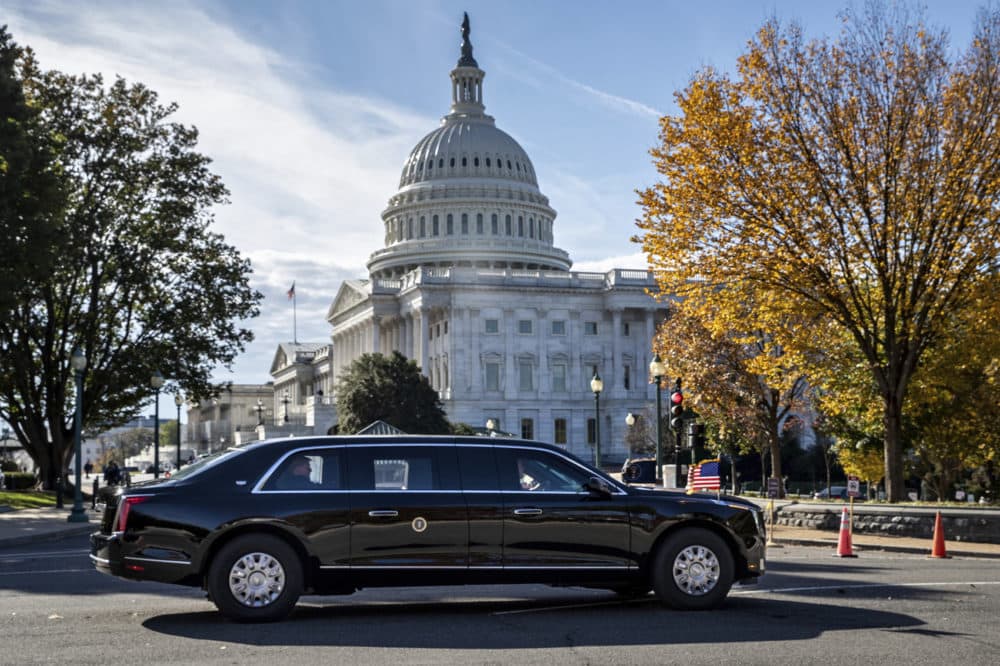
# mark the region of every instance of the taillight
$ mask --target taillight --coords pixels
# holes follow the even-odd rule
[[[117,532],[124,532],[126,527],[129,513],[132,505],[139,504],[147,500],[149,496],[125,496],[120,502],[118,511]]]

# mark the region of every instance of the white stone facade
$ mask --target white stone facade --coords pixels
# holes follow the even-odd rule
[[[589,383],[596,371],[605,382],[600,401],[600,441],[603,462],[625,459],[625,415],[643,412],[655,398],[655,390],[648,382],[651,342],[658,324],[667,316],[667,307],[648,294],[657,290],[651,272],[618,268],[605,273],[570,272],[569,254],[554,246],[556,213],[538,187],[533,164],[515,140],[497,128],[483,106],[483,72],[472,57],[472,46],[465,40],[459,65],[452,72],[452,107],[440,126],[419,142],[404,163],[399,188],[382,214],[386,247],[375,251],[368,262],[369,278],[343,282],[328,312],[333,342],[331,389],[347,366],[363,353],[397,351],[416,361],[441,396],[449,420],[481,428],[492,418],[500,430],[562,445],[585,459],[593,459],[595,400]]]

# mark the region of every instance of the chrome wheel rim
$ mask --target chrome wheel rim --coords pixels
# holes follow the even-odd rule
[[[229,574],[229,589],[234,598],[243,605],[249,607],[266,607],[278,599],[285,587],[285,572],[280,562],[269,554],[260,552],[255,552],[241,556],[233,565]]]
[[[674,559],[673,568],[673,579],[678,588],[686,594],[693,596],[702,596],[714,589],[720,578],[720,564],[715,554],[711,549],[698,545],[691,545],[680,551]]]

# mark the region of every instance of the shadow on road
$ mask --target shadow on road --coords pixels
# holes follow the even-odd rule
[[[833,605],[732,597],[723,609],[707,613],[685,613],[666,609],[653,599],[621,603],[605,595],[597,594],[583,602],[579,596],[547,599],[543,603],[526,601],[499,601],[434,603],[351,603],[341,601],[321,606],[302,601],[291,618],[278,624],[241,625],[227,621],[215,612],[166,614],[146,620],[143,627],[170,636],[261,646],[278,645],[498,650],[516,648],[545,648],[569,646],[622,646],[808,640],[830,631],[872,629],[899,630],[924,624],[919,619],[899,613]]]

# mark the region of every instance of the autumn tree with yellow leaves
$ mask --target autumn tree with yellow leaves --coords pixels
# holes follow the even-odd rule
[[[908,388],[924,352],[944,332],[953,311],[964,308],[1000,254],[1000,14],[998,7],[979,11],[971,45],[953,58],[946,33],[929,29],[905,7],[872,3],[861,13],[846,12],[840,37],[807,41],[798,26],[769,21],[756,33],[731,76],[710,68],[699,72],[677,96],[680,114],[661,118],[660,143],[651,153],[662,180],[640,193],[643,215],[638,238],[656,270],[661,292],[674,295],[707,320],[719,303],[751,293],[757,305],[750,324],[769,332],[786,351],[817,345],[817,326],[768,330],[774,312],[784,315],[791,308],[807,319],[831,321],[858,350],[882,402],[883,452],[888,500],[903,500],[902,424]]]

